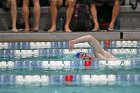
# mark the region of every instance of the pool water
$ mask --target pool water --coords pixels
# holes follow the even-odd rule
[[[76,49],[74,49],[71,53],[68,49],[66,42],[8,42],[0,43],[0,93],[123,93],[140,93],[140,51],[139,47],[140,43],[139,41],[101,41],[101,45],[108,51],[119,59],[116,61],[102,60],[96,59],[88,65],[87,66],[85,61],[77,59],[74,56],[75,52],[84,51],[92,54],[92,50],[87,43],[82,43],[75,45]]]
[[[45,87],[43,86],[39,87],[27,86],[4,86],[0,88],[1,93],[139,93],[139,86],[134,86],[136,85],[131,86],[132,85],[128,86],[49,86]]]

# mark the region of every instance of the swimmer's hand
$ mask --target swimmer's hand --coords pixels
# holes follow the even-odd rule
[[[74,47],[74,43],[71,39],[68,43],[68,47],[71,52]]]

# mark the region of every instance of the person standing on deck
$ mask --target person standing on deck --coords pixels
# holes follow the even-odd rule
[[[76,0],[50,0],[51,3],[50,8],[51,17],[52,25],[50,29],[49,28],[48,32],[55,32],[56,30],[56,22],[57,18],[56,20],[57,16],[57,12],[58,12],[57,8],[64,5],[67,7],[66,16],[66,20],[65,27],[64,28],[65,32],[71,32],[71,31],[70,27],[69,27],[72,16],[74,11],[74,7]]]

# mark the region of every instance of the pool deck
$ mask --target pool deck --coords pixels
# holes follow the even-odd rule
[[[34,32],[33,34],[32,32],[28,33],[18,32],[20,33],[12,33],[8,31],[4,32],[0,32],[0,42],[42,42],[49,41],[47,42],[56,41],[66,41],[77,38],[78,37],[85,35],[92,35],[99,40],[140,40],[140,30],[131,30],[123,31],[124,30],[117,32],[107,32],[103,31],[97,32],[74,32],[70,33],[62,32],[49,33],[48,32],[40,31],[36,33]]]

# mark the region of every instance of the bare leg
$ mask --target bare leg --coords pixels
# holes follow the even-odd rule
[[[114,31],[114,24],[119,13],[120,5],[120,1],[118,0],[114,0],[114,4],[112,12],[112,19],[109,25],[108,31],[109,30],[110,31]]]
[[[25,22],[25,32],[29,32],[29,8],[28,10],[29,6],[28,8],[29,2],[29,0],[23,0],[23,5],[22,9],[23,13],[23,17]]]
[[[11,11],[12,23],[12,31],[14,32],[18,32],[16,25],[17,15],[17,7],[16,0],[9,0],[8,3],[10,3],[11,7]]]
[[[97,13],[96,6],[97,5],[93,4],[91,6],[91,13],[93,18],[94,24],[94,29],[91,31],[98,31],[99,29],[99,25],[97,17]]]
[[[50,10],[51,16],[52,25],[50,29],[49,28],[48,32],[55,32],[56,30],[56,23],[57,11],[58,13],[57,8],[58,6],[62,5],[62,0],[51,0]]]
[[[34,6],[34,14],[35,18],[34,21],[35,19],[34,24],[34,31],[38,31],[39,27],[40,15],[40,5],[39,0],[33,0]]]
[[[69,27],[70,23],[74,10],[75,0],[67,0],[66,2],[67,10],[66,14],[66,18],[65,31],[67,32],[71,32],[70,28]]]

